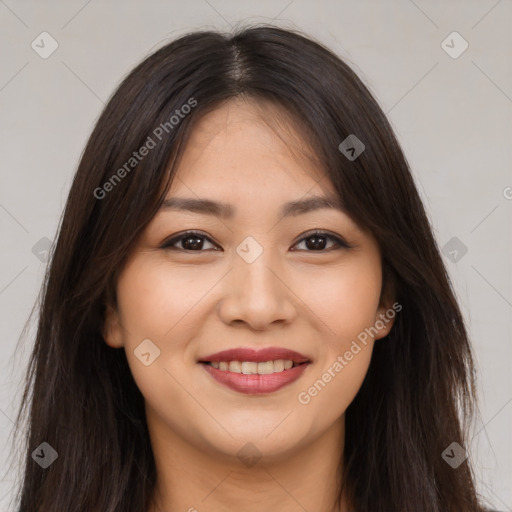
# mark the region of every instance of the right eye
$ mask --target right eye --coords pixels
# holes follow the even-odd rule
[[[208,241],[214,245],[208,237],[202,233],[197,231],[188,231],[178,236],[172,236],[172,238],[164,242],[162,246],[163,249],[172,250],[192,252],[203,252],[204,239]],[[183,247],[176,247],[177,244],[181,244]]]

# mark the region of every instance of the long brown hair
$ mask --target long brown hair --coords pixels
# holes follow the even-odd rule
[[[402,309],[388,337],[376,344],[363,386],[347,410],[345,448],[340,467],[344,488],[358,512],[478,512],[479,508],[472,469],[467,460],[454,469],[441,455],[454,442],[465,448],[475,403],[475,379],[472,353],[465,324],[408,165],[386,116],[368,89],[346,63],[322,45],[299,32],[265,25],[237,29],[232,35],[207,30],[187,34],[160,48],[138,65],[119,85],[97,122],[84,151],[71,188],[43,286],[37,333],[17,425],[27,416],[23,474],[17,505],[19,512],[82,511],[123,512],[147,510],[155,483],[155,466],[144,413],[144,402],[130,372],[124,351],[108,347],[101,336],[106,307],[116,305],[115,289],[117,278],[136,241],[164,199],[189,134],[200,117],[223,102],[241,95],[280,104],[309,134],[308,139],[350,216],[375,236],[381,249],[385,282],[391,283]],[[44,441],[57,451],[58,459],[45,470],[30,455]],[[365,150],[355,159],[349,159],[338,147],[352,133],[365,144]],[[153,145],[143,158],[138,149],[148,145]]]

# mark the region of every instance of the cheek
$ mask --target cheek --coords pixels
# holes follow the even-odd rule
[[[312,374],[309,380],[296,396],[299,415],[307,421],[310,430],[323,431],[327,426],[332,425],[342,417],[356,396],[365,378],[370,362],[373,345],[369,343],[365,346],[360,344],[359,348],[353,347],[354,352],[350,349],[346,351],[341,350],[333,352],[332,356],[328,358],[325,365]],[[350,352],[351,359],[346,358]]]
[[[322,323],[317,327],[327,334],[328,344],[337,350],[341,350],[349,338],[356,335],[367,327],[373,325],[380,298],[382,281],[380,262],[377,255],[368,253],[356,255],[328,271],[321,269],[314,275],[308,274],[307,279],[301,279],[301,289],[297,294],[302,297],[307,297],[305,304]]]
[[[140,257],[128,265],[118,281],[118,291],[120,316],[125,327],[129,334],[126,341],[130,343],[139,338],[153,338],[157,340],[179,339],[175,334],[190,325],[194,310],[206,292],[215,284],[215,280],[211,273],[202,275],[199,268],[193,266],[177,268],[167,262],[155,261],[150,258]]]
[[[311,290],[311,303],[308,304],[320,320],[318,329],[322,331],[322,347],[317,351],[319,356],[318,363],[297,398],[300,407],[304,408],[303,413],[311,417],[318,426],[335,421],[346,410],[357,394],[365,377],[370,363],[374,342],[369,330],[374,324],[380,297],[382,280],[380,262],[374,254],[367,257],[354,258],[352,262],[317,281],[318,286]]]
[[[123,331],[123,342],[128,362],[134,378],[141,392],[147,397],[153,395],[155,390],[172,385],[164,369],[182,364],[187,342],[193,335],[197,324],[194,320],[194,309],[204,291],[204,284],[197,274],[192,278],[193,269],[178,272],[171,266],[141,254],[128,263],[118,280],[117,291],[119,316]],[[150,356],[141,357],[149,352]]]

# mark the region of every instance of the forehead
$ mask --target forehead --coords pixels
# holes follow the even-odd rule
[[[168,195],[173,195],[188,188],[203,193],[224,188],[234,191],[249,188],[255,193],[267,194],[290,191],[296,196],[301,193],[324,191],[333,195],[334,190],[327,177],[320,160],[306,140],[305,131],[296,119],[279,106],[258,100],[236,98],[203,115],[193,127],[175,172],[175,177]]]

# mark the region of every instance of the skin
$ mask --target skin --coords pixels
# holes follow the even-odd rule
[[[237,99],[206,115],[195,127],[167,197],[207,198],[230,203],[236,210],[232,219],[175,210],[159,211],[146,228],[117,283],[118,308],[109,310],[103,338],[110,347],[124,348],[134,378],[145,399],[147,420],[158,473],[155,501],[150,512],[259,511],[263,510],[331,512],[337,495],[336,470],[343,451],[345,411],[358,392],[368,369],[374,341],[386,336],[394,323],[390,319],[361,349],[307,404],[298,401],[298,394],[308,390],[348,349],[360,333],[374,324],[391,308],[392,300],[380,302],[382,283],[381,256],[377,242],[346,214],[336,209],[322,209],[294,217],[280,218],[277,213],[284,202],[336,192],[318,168],[289,148],[306,148],[288,129],[286,143],[261,118],[261,109],[251,101]],[[312,362],[298,380],[273,393],[252,395],[236,392],[212,379],[197,359],[221,350],[238,347],[262,348],[271,346],[293,349],[309,357]],[[202,248],[186,251],[186,239],[174,243],[181,251],[161,247],[165,241],[192,228],[204,233]],[[354,247],[347,249],[326,238],[319,250],[302,239],[305,232],[316,228],[337,234]],[[143,339],[149,339],[160,349],[160,356],[146,367],[133,353]],[[256,239],[264,252],[249,264],[235,250],[248,235]],[[236,454],[248,450],[246,444],[252,442],[261,458],[251,467]],[[338,511],[349,511],[345,496]]]

